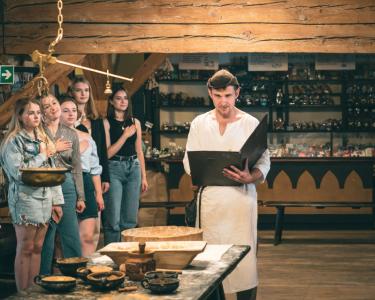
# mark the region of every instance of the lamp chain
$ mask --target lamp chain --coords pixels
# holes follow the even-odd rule
[[[48,50],[51,56],[54,52],[55,52],[55,49],[54,48],[63,37],[63,30],[62,26],[63,22],[63,13],[62,15],[63,2],[62,0],[58,0],[57,2],[58,16],[57,15],[58,29],[56,39],[50,43]]]

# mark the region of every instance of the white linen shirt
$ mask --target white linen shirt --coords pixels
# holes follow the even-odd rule
[[[187,154],[187,151],[239,151],[249,136],[255,129],[259,123],[257,119],[246,113],[242,112],[243,114],[239,120],[228,124],[223,135],[220,134],[219,125],[216,119],[214,110],[213,110],[198,116],[192,121],[187,141],[185,155],[183,161],[185,170],[190,176],[190,167]],[[267,149],[253,167],[254,168],[258,168],[262,173],[265,179],[270,167],[269,151]]]

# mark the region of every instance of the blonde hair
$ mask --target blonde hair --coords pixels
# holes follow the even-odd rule
[[[79,83],[83,83],[87,85],[89,88],[89,99],[88,103],[85,104],[85,113],[87,118],[90,119],[95,120],[99,118],[99,114],[96,108],[95,101],[94,103],[92,88],[90,82],[85,78],[81,76],[79,77],[75,77],[74,79],[68,88],[68,95],[74,98],[75,99],[73,95],[75,85]]]
[[[15,103],[14,110],[11,120],[9,124],[9,128],[1,144],[1,148],[6,144],[8,143],[10,139],[16,136],[19,132],[23,130],[24,127],[20,118],[27,108],[31,103],[38,105],[40,109],[41,107],[40,103],[37,99],[33,98],[31,99],[24,98],[20,99]],[[41,122],[38,127],[35,131],[36,135],[37,138],[42,137],[44,132]]]
[[[43,123],[45,127],[46,125],[45,119],[42,118],[41,126],[38,129],[40,135],[40,139],[44,142],[46,143],[47,147],[55,147],[55,143],[52,140],[47,134],[44,129],[43,125]],[[46,94],[39,96],[37,99],[40,104],[41,112],[42,110],[42,115],[44,115],[44,111],[42,103],[42,100],[46,98],[50,98],[50,97],[57,101],[59,103],[58,99],[52,94],[50,93],[46,93]]]

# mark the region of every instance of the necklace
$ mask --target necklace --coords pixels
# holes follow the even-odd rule
[[[126,126],[125,127],[126,120],[123,120],[123,121],[115,119],[116,121],[120,123],[121,122],[122,122],[121,129],[124,130],[125,130]]]
[[[124,121],[121,128],[123,129],[121,130],[125,130],[125,126],[126,128],[125,123],[127,121]]]

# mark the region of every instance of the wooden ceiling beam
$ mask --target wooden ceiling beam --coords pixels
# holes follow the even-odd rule
[[[192,53],[245,52],[322,53],[375,53],[375,19],[374,0],[331,0],[328,5],[326,0],[292,0],[288,1],[266,0],[235,1],[231,0],[202,0],[198,1],[140,0],[129,1],[101,0],[92,1],[68,0],[64,2],[63,14],[64,18],[64,37],[56,48],[57,53],[64,54],[143,53]],[[20,54],[29,53],[36,49],[46,49],[56,35],[57,21],[56,1],[36,0],[5,0],[4,39],[4,50],[6,54]]]
[[[81,53],[93,54],[106,53],[203,53],[243,52],[322,53],[375,53],[375,22],[373,24],[343,25],[318,25],[280,24],[276,26],[271,24],[202,24],[180,25],[171,24],[165,25],[143,24],[139,25],[125,24],[94,24],[81,26],[76,24],[66,24],[64,28],[65,38],[55,47],[58,53],[76,54]],[[6,33],[5,51],[9,54],[31,53],[35,49],[47,49],[50,41],[56,30],[55,24],[51,25],[32,24],[22,25],[6,25],[5,35]]]
[[[27,97],[34,97],[37,93],[37,89],[34,85],[35,81],[35,78],[25,85],[24,88],[14,94],[8,99],[0,106],[0,128],[7,124],[10,120],[13,112],[13,107],[16,101],[22,98]],[[72,71],[73,67],[68,66],[59,64],[51,64],[46,67],[44,74],[48,81],[51,87],[55,83],[62,77],[66,76]],[[58,57],[59,59],[76,64],[80,64],[86,55],[64,55]]]
[[[128,92],[128,96],[131,97],[145,82],[151,75],[164,61],[167,55],[162,53],[154,53],[149,56],[135,73],[133,76],[133,81],[130,83],[127,82],[123,84],[127,88]]]
[[[64,22],[101,23],[126,23],[143,24],[147,23],[160,24],[200,24],[251,23],[274,24],[290,23],[301,24],[339,24],[374,23],[375,13],[373,0],[330,0],[328,5],[326,0],[290,0],[286,1],[272,0],[256,0],[244,1],[222,0],[195,0],[173,1],[167,0],[127,1],[103,0],[89,1],[72,0],[64,2],[63,12]],[[49,22],[56,23],[56,1],[34,0],[5,0],[6,4],[5,8],[6,22],[12,23],[35,22],[40,23]]]

